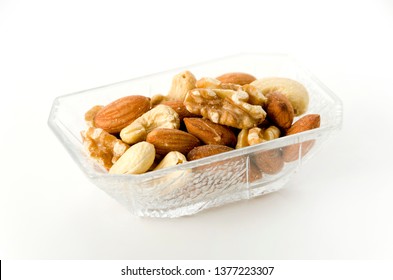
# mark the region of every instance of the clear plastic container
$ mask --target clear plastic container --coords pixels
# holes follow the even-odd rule
[[[314,155],[331,135],[342,127],[342,104],[338,97],[295,60],[287,55],[267,54],[240,54],[203,63],[188,66],[75,93],[58,97],[54,100],[48,121],[49,125],[75,161],[93,183],[122,204],[134,214],[139,216],[160,217],[175,217],[194,214],[205,209],[266,194],[281,189],[303,162]],[[134,94],[149,96],[159,93],[166,94],[170,87],[173,76],[184,70],[190,70],[197,78],[206,77],[214,77],[229,72],[244,72],[252,74],[258,78],[275,76],[291,78],[303,84],[310,93],[310,103],[308,113],[316,113],[321,115],[321,124],[320,128],[281,138],[275,140],[209,157],[168,168],[139,175],[110,175],[89,156],[84,149],[80,132],[85,129],[84,113],[96,104],[105,105],[118,98]],[[286,164],[279,173],[271,175],[264,173],[251,164],[251,159],[274,149],[279,149],[298,143],[299,159]],[[312,148],[302,157],[302,147],[311,140],[313,144]]]

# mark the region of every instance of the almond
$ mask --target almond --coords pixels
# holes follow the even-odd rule
[[[184,121],[186,128],[188,132],[195,136],[204,143],[207,144],[225,145],[226,146],[235,147],[237,139],[233,131],[229,127],[222,125],[214,123],[208,119],[198,118],[185,118]]]
[[[252,161],[250,161],[250,162],[247,174],[246,175],[245,181],[247,181],[250,183],[252,183],[262,178],[263,178],[263,174],[258,166]]]
[[[298,120],[287,130],[286,135],[291,135],[320,127],[320,114],[310,114],[304,116]],[[283,158],[285,162],[289,162],[297,160],[299,157],[300,150],[302,157],[311,149],[315,141],[314,140],[311,140],[300,143],[284,147],[283,152]]]
[[[187,158],[189,161],[198,159],[226,152],[233,150],[233,148],[227,146],[221,145],[204,145],[193,148],[187,155]]]
[[[240,72],[229,72],[231,73],[226,73],[216,78],[218,80],[222,82],[223,83],[227,83],[243,85],[248,84],[249,84],[257,79],[253,76],[249,74]]]
[[[200,144],[200,142],[196,137],[191,134],[177,129],[163,128],[157,128],[150,132],[147,136],[146,141],[154,145],[157,154],[161,155],[165,155],[172,151],[177,151],[183,154],[187,154],[192,149]]]
[[[101,128],[109,133],[118,133],[125,127],[132,123],[132,122],[150,109],[150,98],[143,96],[135,95],[120,98],[103,107],[100,111],[98,111],[94,118],[94,125],[99,128]]]
[[[267,174],[275,174],[282,170],[284,166],[284,161],[282,157],[282,151],[279,149],[271,149],[271,150],[260,152],[260,153],[253,156],[252,160],[260,169],[262,171]]]
[[[170,107],[179,115],[179,119],[182,120],[185,118],[193,117],[197,116],[196,115],[188,111],[186,107],[182,101],[165,101],[160,104],[166,105]]]
[[[294,110],[288,98],[284,95],[277,92],[273,92],[267,95],[267,100],[266,105],[264,109],[266,110],[267,116],[271,122],[280,128],[285,130],[290,128],[292,124],[294,117]]]

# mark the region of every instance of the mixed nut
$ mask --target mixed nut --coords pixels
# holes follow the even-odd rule
[[[309,102],[309,96],[305,87],[298,82],[287,78],[266,78],[258,79],[247,73],[236,72],[224,74],[215,78],[205,77],[198,79],[188,70],[174,76],[170,90],[166,95],[156,95],[150,98],[140,95],[131,95],[120,98],[105,106],[97,105],[86,112],[85,118],[88,128],[82,132],[83,142],[88,154],[112,174],[139,174],[172,166],[213,155],[273,140],[283,136],[289,135],[316,128],[320,126],[320,116],[316,114],[305,115],[294,122],[294,118],[306,113]],[[251,158],[251,169],[256,168],[267,174],[274,174],[280,171],[285,163],[298,159],[300,151],[303,156],[312,147],[313,141],[307,143],[295,144],[262,152]]]

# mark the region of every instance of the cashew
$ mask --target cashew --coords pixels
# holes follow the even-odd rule
[[[180,101],[184,101],[186,95],[188,91],[195,88],[196,80],[195,76],[189,71],[184,71],[174,76],[172,82],[171,88],[168,94],[167,95],[167,100],[173,101],[174,100]]]
[[[111,174],[140,174],[146,172],[150,167],[153,163],[155,158],[155,150],[154,145],[147,142],[143,141],[132,146],[122,155],[110,169],[109,172]]]
[[[264,78],[256,80],[250,84],[260,89],[265,96],[269,93],[274,92],[279,92],[285,95],[289,100],[292,105],[294,110],[295,116],[298,116],[306,112],[308,107],[309,101],[309,97],[308,93],[306,89],[303,85],[296,81],[286,78],[282,78],[275,77],[271,78]]]
[[[173,166],[186,162],[187,162],[187,160],[185,156],[181,153],[176,151],[171,151],[165,156],[155,168],[154,170],[157,170]]]
[[[179,116],[171,107],[164,105],[159,105],[144,114],[137,119],[129,125],[121,130],[120,136],[123,141],[128,144],[133,144],[145,140],[148,133],[156,128],[171,128],[178,129],[180,126],[180,121]]]

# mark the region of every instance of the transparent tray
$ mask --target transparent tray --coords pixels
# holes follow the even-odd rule
[[[248,199],[278,190],[284,186],[291,176],[304,162],[315,154],[332,134],[341,128],[342,120],[342,104],[339,98],[294,59],[290,56],[278,54],[240,54],[203,63],[188,66],[75,93],[58,97],[54,100],[48,121],[50,127],[75,161],[93,183],[138,216],[161,217],[175,217],[194,214],[202,210],[241,200]],[[96,104],[105,105],[118,98],[133,94],[149,96],[160,93],[165,95],[170,88],[173,76],[184,70],[190,70],[197,78],[206,77],[214,77],[229,72],[244,72],[252,74],[258,78],[275,76],[291,78],[300,82],[306,87],[310,95],[310,103],[308,113],[316,113],[321,115],[321,124],[320,128],[281,138],[275,140],[186,163],[177,166],[139,175],[111,175],[88,156],[84,149],[80,132],[85,129],[84,113]],[[264,174],[251,165],[251,159],[273,149],[279,149],[298,143],[299,159],[286,164],[280,172],[274,175]],[[302,146],[309,141],[313,142],[313,148],[302,157]]]

